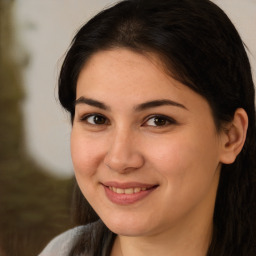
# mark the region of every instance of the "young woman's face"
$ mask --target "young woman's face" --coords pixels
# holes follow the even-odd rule
[[[96,53],[83,68],[78,79],[74,122],[71,135],[71,150],[76,178],[82,192],[89,202],[106,225],[115,233],[134,236],[150,235],[176,228],[183,225],[193,227],[198,225],[205,220],[211,221],[219,178],[221,149],[221,134],[217,134],[210,108],[206,100],[192,90],[168,76],[163,69],[154,55],[147,57],[125,49],[115,49]]]

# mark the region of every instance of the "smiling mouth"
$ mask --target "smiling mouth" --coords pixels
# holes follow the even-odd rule
[[[142,188],[137,187],[135,188],[128,188],[124,189],[115,187],[108,187],[110,190],[118,194],[134,194],[138,193],[142,191],[146,191],[148,189],[144,187]]]
[[[111,184],[102,184],[105,190],[106,195],[109,200],[113,203],[121,205],[130,205],[147,197],[160,185],[152,185],[132,184],[121,184],[123,185],[113,183]]]

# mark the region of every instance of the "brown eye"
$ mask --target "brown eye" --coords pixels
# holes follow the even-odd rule
[[[169,122],[165,119],[160,117],[155,117],[153,121],[156,126],[162,126],[167,124],[165,123]]]
[[[103,117],[105,116],[95,114],[94,115],[90,115],[83,118],[82,120],[84,120],[90,124],[95,125],[103,125],[107,124],[107,118]]]
[[[145,122],[146,127],[147,126],[149,126],[158,127],[165,126],[177,123],[172,119],[173,118],[162,116],[154,116],[150,118]]]

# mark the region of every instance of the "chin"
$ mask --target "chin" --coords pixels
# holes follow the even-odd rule
[[[137,237],[146,235],[147,233],[145,229],[141,229],[136,227],[132,228],[130,227],[132,226],[126,227],[112,227],[108,226],[109,229],[114,233],[118,235],[124,236]]]
[[[141,218],[140,221],[138,221],[134,218],[122,218],[120,219],[116,219],[104,221],[104,218],[103,221],[105,224],[113,233],[124,236],[142,236],[148,233],[149,231],[149,223],[141,223]]]

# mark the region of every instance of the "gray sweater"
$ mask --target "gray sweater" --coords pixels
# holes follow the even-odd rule
[[[100,248],[92,248],[87,251],[85,255],[91,256],[95,256],[94,249],[100,250],[100,255],[104,256],[108,256],[111,250],[113,241],[116,235],[109,230],[104,225],[101,220],[97,221],[87,225],[81,226],[76,227],[65,232],[61,234],[54,238],[38,256],[68,256],[73,247],[81,236],[86,235],[84,236],[90,235],[88,236],[94,239],[97,236],[100,242]],[[100,230],[99,227],[103,227]]]
[[[71,249],[74,244],[86,227],[87,226],[80,226],[69,230],[59,235],[52,240],[50,242],[45,248],[38,256],[67,256]]]

